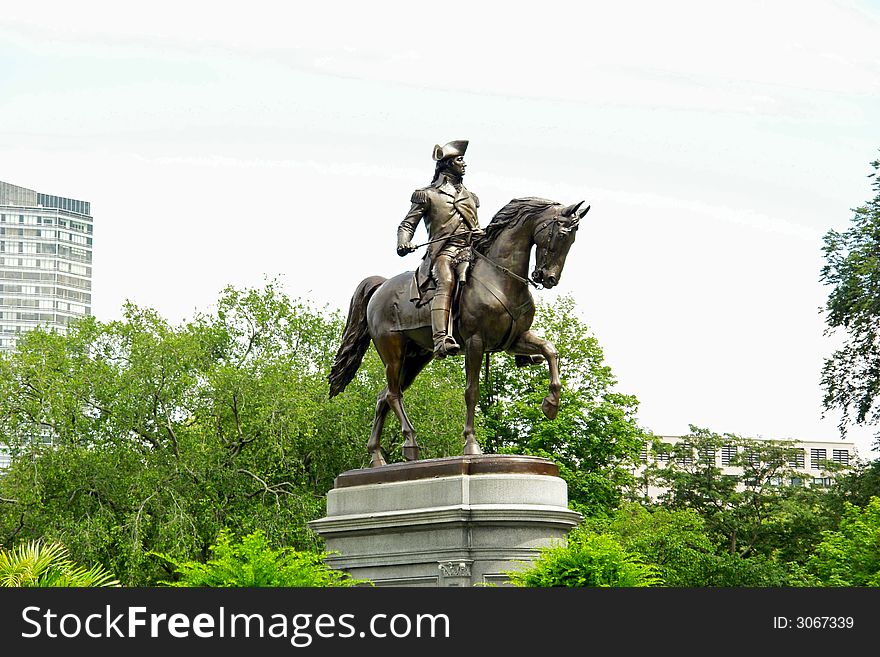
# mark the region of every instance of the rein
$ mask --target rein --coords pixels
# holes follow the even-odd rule
[[[493,266],[507,274],[513,278],[523,283],[530,285],[536,289],[542,289],[542,287],[530,277],[525,278],[500,265],[483,254],[476,250],[472,251]]]
[[[530,277],[525,278],[500,265],[475,249],[472,251],[478,256],[482,258],[498,269],[504,272],[513,278],[523,283],[530,285],[536,289],[543,289],[543,286],[535,281]],[[548,220],[536,231],[535,235],[539,234],[546,228],[552,224],[556,226],[559,218],[555,217]],[[549,244],[545,248],[545,258],[550,255],[551,250]],[[551,237],[551,243],[554,241]]]

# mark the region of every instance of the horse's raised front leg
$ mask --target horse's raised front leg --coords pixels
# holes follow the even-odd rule
[[[531,331],[527,331],[520,335],[514,344],[508,349],[508,353],[527,356],[542,355],[548,364],[550,382],[549,387],[550,394],[544,398],[541,408],[545,416],[552,420],[557,416],[560,398],[561,384],[559,377],[558,360],[558,354],[554,345]]]
[[[465,342],[465,358],[466,386],[465,390],[466,416],[465,426],[463,434],[464,441],[463,455],[480,455],[482,451],[475,437],[475,411],[479,397],[479,385],[480,371],[483,353],[483,346],[482,339],[477,336],[473,336]]]

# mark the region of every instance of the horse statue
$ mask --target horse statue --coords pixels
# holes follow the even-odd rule
[[[581,219],[590,208],[580,209],[584,201],[568,206],[541,198],[511,199],[495,216],[473,246],[474,256],[466,283],[458,288],[453,334],[465,357],[466,385],[464,393],[466,405],[463,454],[472,455],[482,454],[473,429],[478,398],[481,363],[485,353],[506,352],[515,356],[519,365],[547,362],[549,373],[549,393],[541,403],[544,416],[554,420],[558,411],[561,387],[556,347],[530,330],[536,310],[529,286],[551,288],[557,284]],[[341,342],[328,378],[331,398],[342,392],[354,377],[372,340],[385,367],[387,386],[379,393],[368,448],[371,468],[387,464],[379,444],[387,412],[393,409],[400,423],[404,439],[403,450],[405,460],[417,460],[419,451],[415,431],[406,413],[401,395],[433,357],[431,322],[427,306],[418,307],[409,299],[413,272],[405,272],[389,279],[377,275],[363,279],[353,294]],[[530,279],[527,274],[533,245],[536,249],[536,265]]]

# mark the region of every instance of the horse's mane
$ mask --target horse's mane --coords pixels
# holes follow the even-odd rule
[[[498,211],[485,229],[485,234],[475,242],[474,248],[483,254],[488,249],[505,229],[515,227],[527,219],[544,212],[548,207],[562,205],[558,202],[536,197],[526,197],[513,199]]]

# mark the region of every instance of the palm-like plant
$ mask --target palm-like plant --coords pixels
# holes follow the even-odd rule
[[[119,581],[99,564],[86,568],[73,562],[70,558],[67,548],[60,543],[33,540],[10,550],[0,550],[0,587],[88,587],[119,586]]]

